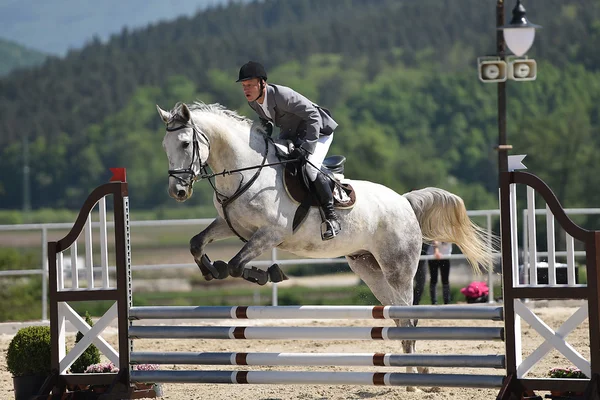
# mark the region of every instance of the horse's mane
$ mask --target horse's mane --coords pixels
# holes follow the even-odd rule
[[[208,104],[199,101],[195,101],[194,103],[187,105],[191,112],[207,112],[212,113],[218,115],[222,115],[233,119],[238,122],[246,124],[250,126],[254,123],[252,120],[246,117],[239,114],[235,111],[229,110],[224,106],[218,103]],[[181,111],[183,104],[182,102],[178,102],[171,111],[171,115],[176,116],[182,116]]]

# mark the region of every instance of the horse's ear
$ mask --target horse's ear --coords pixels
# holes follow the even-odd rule
[[[183,103],[181,109],[181,115],[186,122],[189,122],[191,118],[191,113],[188,107],[185,103]]]
[[[168,122],[171,118],[172,117],[170,112],[163,110],[157,105],[156,106],[157,110],[162,120],[166,123],[168,123]]]

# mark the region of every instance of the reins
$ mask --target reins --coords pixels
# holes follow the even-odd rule
[[[194,180],[210,179],[217,176],[221,176],[230,175],[234,173],[260,168],[285,164],[292,162],[298,162],[301,160],[295,159],[288,159],[290,160],[285,160],[273,163],[269,163],[248,167],[230,170],[224,170],[221,172],[204,175],[198,175]]]

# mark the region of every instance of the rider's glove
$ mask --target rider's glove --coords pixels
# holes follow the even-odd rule
[[[273,129],[274,125],[273,122],[270,121],[266,119],[260,118],[260,121],[268,136],[272,136]]]
[[[290,158],[294,159],[303,160],[307,158],[309,154],[309,152],[303,148],[299,146],[294,148],[292,152],[290,154]]]

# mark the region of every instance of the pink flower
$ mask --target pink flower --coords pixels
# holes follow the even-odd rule
[[[466,287],[461,289],[461,293],[468,298],[478,298],[489,294],[489,288],[485,282],[473,282]]]
[[[134,365],[133,368],[134,370],[145,371],[151,371],[158,370],[159,366],[156,364],[137,364],[139,365]]]
[[[576,367],[572,366],[572,367],[561,368],[559,367],[553,368],[549,371],[548,376],[555,378],[566,378],[583,379],[587,379],[587,377],[581,370]]]
[[[104,363],[93,364],[89,366],[88,366],[84,372],[85,373],[111,373],[118,372],[119,368],[115,366],[112,362],[106,362]]]

